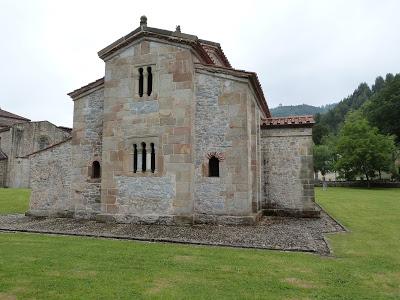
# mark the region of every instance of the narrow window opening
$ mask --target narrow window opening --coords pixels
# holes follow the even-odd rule
[[[151,67],[147,67],[147,71],[148,75],[147,78],[148,82],[147,86],[148,90],[147,91],[147,95],[150,96],[152,92],[152,71]]]
[[[97,161],[93,161],[92,166],[92,178],[100,178],[101,176],[101,170],[100,163]]]
[[[137,171],[137,161],[138,157],[137,146],[136,144],[133,145],[134,149],[133,162],[133,168],[135,174]]]
[[[142,171],[145,172],[146,170],[146,145],[143,141],[142,146]]]
[[[143,68],[140,68],[138,69],[139,73],[139,96],[142,97],[143,95],[143,87],[144,83],[143,72]]]
[[[217,157],[213,156],[209,159],[209,177],[219,177],[219,159]]]
[[[151,148],[151,170],[153,174],[155,171],[155,150],[154,143],[152,143],[150,144]]]

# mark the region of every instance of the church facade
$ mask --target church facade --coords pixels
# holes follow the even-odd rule
[[[74,100],[74,112],[72,138],[30,156],[32,190],[29,214],[39,216],[62,216],[128,223],[152,223],[171,224],[190,223],[255,224],[265,214],[317,217],[320,213],[314,202],[312,155],[312,116],[272,118],[256,73],[233,69],[219,44],[182,33],[179,26],[174,32],[148,27],[146,18],[142,17],[138,28],[100,51],[98,55],[105,63],[105,76],[68,94]]]

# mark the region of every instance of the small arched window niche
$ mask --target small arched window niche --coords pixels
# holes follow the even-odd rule
[[[207,164],[206,168],[207,172],[203,175],[210,177],[220,177],[220,162],[224,160],[224,156],[222,153],[218,152],[211,152],[206,155],[207,160],[206,164]]]
[[[92,179],[96,179],[101,178],[101,169],[100,162],[96,160],[97,161],[93,161],[92,166],[92,172],[91,177]]]
[[[209,177],[219,177],[219,159],[217,157],[213,156],[210,158],[208,163],[209,163],[208,167],[209,173]]]

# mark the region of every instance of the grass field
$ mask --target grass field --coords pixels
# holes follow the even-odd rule
[[[19,213],[24,213],[28,210],[29,204],[30,189],[0,189],[0,214]]]
[[[361,189],[331,188],[327,191],[317,190],[318,202],[347,227],[351,232],[327,236],[336,257],[323,257],[311,254],[286,252],[152,243],[60,236],[0,233],[0,299],[28,298],[49,299],[66,299],[201,298],[216,299],[227,298],[302,299],[400,299],[400,189]],[[25,211],[27,190],[0,190],[0,211],[11,212],[15,200],[15,212]],[[25,208],[20,207],[24,202]]]

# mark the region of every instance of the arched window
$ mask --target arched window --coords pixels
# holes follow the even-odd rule
[[[92,166],[92,178],[100,178],[101,176],[101,169],[99,161],[93,161]]]
[[[142,145],[142,171],[145,172],[146,170],[146,153],[147,155],[146,147],[146,143],[143,142]]]
[[[151,67],[147,67],[147,78],[148,82],[147,87],[147,95],[150,96],[152,92],[152,80],[153,82],[152,73],[152,69]]]
[[[138,69],[139,73],[139,96],[142,97],[143,95],[143,87],[144,83],[143,68],[140,68]]]
[[[217,157],[213,156],[209,159],[209,177],[219,177],[219,159]]]
[[[40,136],[39,143],[39,150],[41,150],[47,148],[49,145],[50,144],[49,141],[48,137],[44,136],[42,136],[41,138]]]

